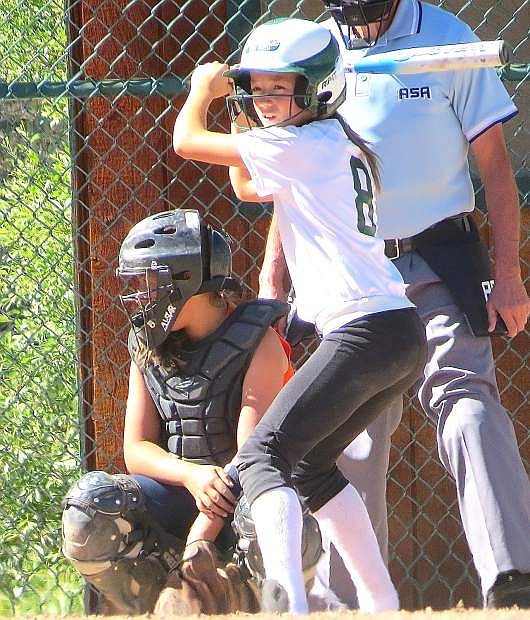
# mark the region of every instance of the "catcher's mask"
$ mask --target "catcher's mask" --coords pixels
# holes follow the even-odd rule
[[[136,335],[140,342],[150,350],[162,344],[166,339],[180,311],[188,299],[197,294],[226,290],[239,291],[239,285],[231,276],[231,252],[226,235],[201,222],[198,211],[191,209],[176,209],[148,217],[136,224],[129,232],[121,246],[117,274],[124,284],[124,291],[120,298]]]
[[[383,22],[390,16],[396,0],[324,0],[328,12],[332,15],[342,33],[342,28],[346,27],[348,31],[345,41],[348,48],[367,47],[375,44],[380,36]],[[361,38],[357,30],[358,26],[366,29],[367,34],[366,38]]]
[[[322,25],[308,20],[292,18],[283,18],[269,21],[259,26],[251,33],[244,46],[239,66],[224,73],[234,81],[234,94],[226,98],[230,119],[239,127],[244,129],[257,124],[261,125],[253,103],[259,98],[268,97],[290,97],[301,110],[310,110],[315,118],[327,118],[332,116],[345,99],[346,87],[344,71],[338,44],[327,28]],[[294,74],[296,78],[293,94],[281,95],[252,95],[251,76],[252,71],[260,72]],[[282,126],[292,124],[299,113],[298,111],[276,125]],[[244,119],[244,124],[238,122],[242,114]]]

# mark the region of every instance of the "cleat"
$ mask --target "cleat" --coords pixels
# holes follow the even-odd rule
[[[496,609],[516,606],[520,608],[530,608],[530,573],[522,573],[516,570],[506,572],[501,573],[497,578],[494,584],[487,593],[486,602],[486,608]]]

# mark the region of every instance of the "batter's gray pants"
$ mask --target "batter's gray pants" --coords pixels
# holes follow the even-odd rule
[[[439,458],[455,481],[460,511],[465,533],[485,595],[499,573],[513,569],[530,573],[530,483],[519,453],[512,422],[500,402],[496,382],[490,339],[473,337],[446,287],[417,253],[407,253],[394,262],[408,285],[407,294],[416,305],[426,327],[430,358],[419,391],[420,402],[425,412],[436,425]],[[402,402],[396,402],[349,446],[339,461],[340,468],[365,499],[382,551],[386,555],[388,539],[385,493],[391,434],[400,422]],[[333,591],[349,606],[355,606],[354,588],[336,552],[331,550],[330,566],[324,560],[319,567],[317,589],[321,589],[328,580]]]

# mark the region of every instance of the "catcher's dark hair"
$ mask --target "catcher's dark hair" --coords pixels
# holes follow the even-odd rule
[[[182,357],[182,353],[188,344],[189,340],[184,330],[177,330],[170,333],[164,342],[153,349],[149,349],[139,340],[134,356],[136,364],[141,368],[145,368],[151,365],[158,365],[167,370],[184,369],[185,365]],[[236,305],[241,301],[241,296],[238,292],[230,290],[223,290],[219,292],[210,292],[205,294],[209,295],[211,306],[218,307]]]

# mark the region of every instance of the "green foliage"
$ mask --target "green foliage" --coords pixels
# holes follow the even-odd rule
[[[2,26],[0,30],[0,80],[9,81],[23,81],[64,80],[66,75],[66,49],[65,12],[63,1],[57,0],[0,0],[0,14],[2,18]]]
[[[0,400],[0,615],[45,613],[50,614],[82,613],[82,580],[63,558],[61,552],[61,501],[69,487],[79,475],[79,429],[77,395],[73,253],[71,214],[70,165],[67,102],[0,100],[0,371],[2,378]],[[0,0],[3,25],[0,31],[0,80],[19,80],[66,79],[66,39],[63,2]]]

